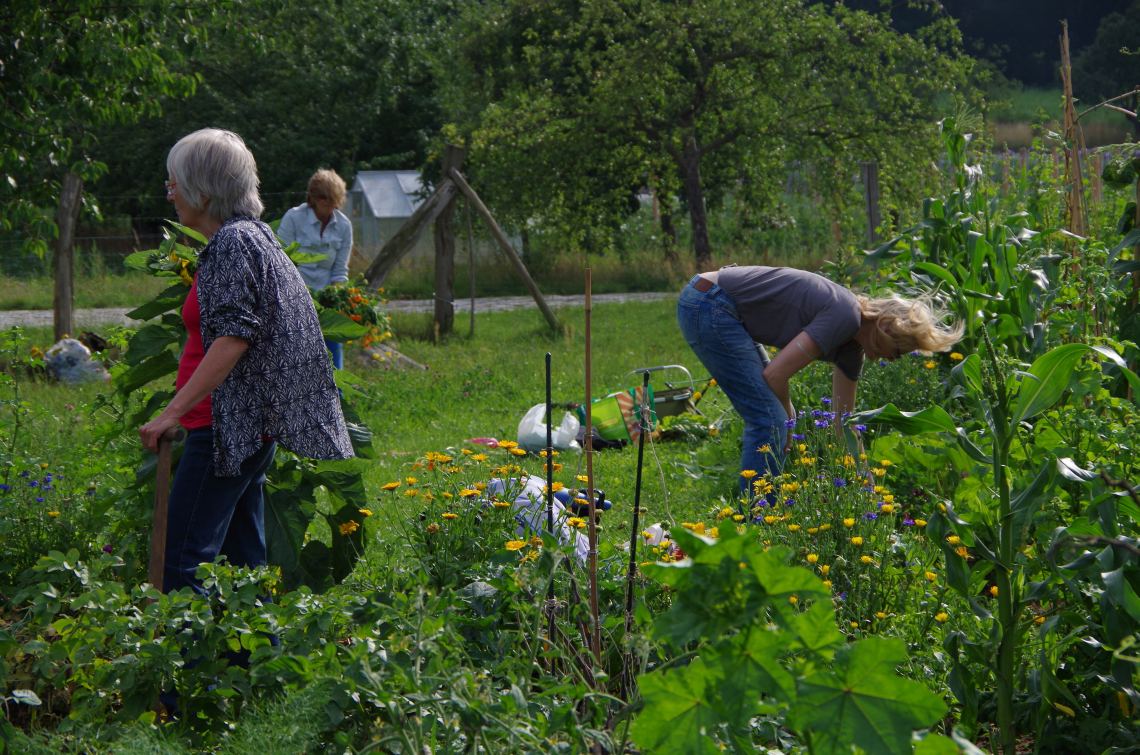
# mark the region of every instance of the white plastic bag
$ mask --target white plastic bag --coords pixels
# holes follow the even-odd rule
[[[51,376],[63,383],[72,384],[94,381],[107,381],[110,376],[102,364],[92,359],[90,350],[82,343],[76,339],[66,338],[61,340],[48,349],[44,358],[45,367]]]
[[[520,447],[533,452],[546,448],[547,425],[545,421],[545,404],[537,404],[527,411],[518,426],[518,442]],[[555,450],[579,449],[576,437],[581,424],[573,413],[566,412],[560,425],[552,430],[552,445]]]

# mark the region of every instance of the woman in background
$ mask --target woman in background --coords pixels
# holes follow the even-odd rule
[[[309,179],[306,202],[287,211],[279,226],[278,235],[286,245],[298,241],[301,252],[325,255],[323,259],[298,266],[306,285],[316,292],[329,285],[348,281],[348,268],[353,242],[352,222],[339,210],[346,199],[346,184],[336,172],[321,168]],[[325,341],[337,369],[343,369],[343,347],[340,342]]]

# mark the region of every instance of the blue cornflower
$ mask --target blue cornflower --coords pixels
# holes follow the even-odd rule
[[[827,428],[829,424],[828,421],[821,419],[815,421],[815,427],[820,428]]]
[[[863,433],[867,432],[867,425],[863,424],[856,424],[854,427],[857,432]]]
[[[873,521],[878,518],[878,514],[875,512],[868,512],[863,515],[865,519]]]
[[[790,418],[785,421],[785,427],[789,430],[794,428],[796,424],[797,420],[794,418]]]
[[[50,483],[52,481],[53,477],[52,473],[49,472],[45,474],[44,478],[44,482]]]
[[[42,503],[45,501],[44,497],[40,496],[35,499],[37,503]]]
[[[6,484],[0,484],[0,492],[5,492],[5,493],[10,491],[10,486]]]
[[[32,488],[38,488],[40,484],[38,480],[32,480],[27,484]]]
[[[792,436],[793,439],[797,441],[803,441],[805,436],[803,434],[795,433]]]
[[[26,478],[30,476],[30,474],[28,470],[23,470],[25,471],[20,472],[20,477]]]
[[[837,600],[841,601],[845,601],[847,596],[847,595],[846,591],[844,591],[839,593],[835,596]]]
[[[903,526],[915,526],[915,520],[908,515],[907,515],[902,522]]]
[[[825,396],[821,398],[821,403],[825,406],[830,406],[831,402],[831,398]]]
[[[840,488],[847,486],[847,481],[843,478],[835,478],[834,483],[835,487]]]
[[[888,364],[887,360],[883,359],[878,360],[878,364],[880,367],[884,367]]]
[[[790,507],[794,506],[796,500],[792,498],[788,498],[784,500],[784,505]]]

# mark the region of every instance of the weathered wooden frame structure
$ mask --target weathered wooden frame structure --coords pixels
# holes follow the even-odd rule
[[[381,248],[364,274],[370,288],[376,290],[395,266],[412,248],[427,226],[433,223],[436,252],[434,320],[436,333],[443,334],[450,332],[454,324],[454,274],[455,240],[451,222],[460,193],[482,218],[496,243],[505,254],[530,293],[552,330],[559,330],[559,323],[523,263],[493,215],[459,171],[464,155],[462,148],[448,144],[443,160],[443,177],[429,198],[418,207],[399,230]]]

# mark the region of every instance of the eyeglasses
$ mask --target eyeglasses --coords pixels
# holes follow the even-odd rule
[[[171,201],[174,197],[174,195],[177,184],[175,181],[165,181],[164,184],[167,199]]]

